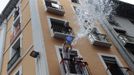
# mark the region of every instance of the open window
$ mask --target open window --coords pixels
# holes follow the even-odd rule
[[[12,44],[20,34],[21,32],[21,26],[20,21],[20,17],[19,16],[14,20],[12,28],[12,32],[10,42]]]
[[[16,75],[22,75],[22,66],[13,74]]]
[[[122,42],[123,43],[125,48],[134,55],[134,37],[126,35],[121,34],[120,33],[119,38]]]
[[[118,61],[117,61],[115,57],[108,56],[102,55],[101,56],[101,57],[107,69],[106,70],[109,74],[110,75],[127,75],[127,73],[123,72],[126,70],[128,69],[121,67],[123,66],[120,66]]]
[[[74,3],[79,3],[79,0],[70,0]]]
[[[134,47],[134,37],[133,36],[129,36],[125,30],[120,28],[114,28],[115,31],[118,35],[118,37],[123,44],[126,49],[133,54],[134,54],[134,49],[133,51]]]
[[[46,8],[47,8],[47,12],[53,13],[58,15],[63,16],[65,13],[63,6],[58,3],[57,1],[51,0],[45,0]]]
[[[77,50],[71,50],[67,52],[65,52],[62,48],[58,47],[57,50],[57,54],[59,62],[62,75],[90,75],[88,67],[87,62],[84,61],[82,57],[80,57],[80,55]]]
[[[20,57],[20,48],[21,50],[20,43],[20,38],[14,43],[15,44],[11,46],[10,57],[10,59],[8,63],[7,71],[11,69],[12,67]]]
[[[19,7],[16,7],[14,13],[14,20],[18,17],[20,13],[19,12]]]
[[[20,75],[20,74],[19,70],[15,75]]]
[[[91,31],[91,33],[89,35],[89,39],[93,45],[106,47],[109,48],[111,47],[111,42],[110,44],[107,38],[106,34],[99,33],[99,30],[98,32],[97,28],[94,27]]]
[[[72,36],[73,32],[71,27],[69,26],[69,22],[68,22],[61,20],[50,18],[50,24],[51,32],[52,36],[56,38],[65,39],[67,35],[68,37],[68,35]]]
[[[125,29],[117,27],[114,27],[115,32],[119,34],[126,34],[127,32],[126,33]]]

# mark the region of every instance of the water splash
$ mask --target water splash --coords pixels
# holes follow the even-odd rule
[[[76,8],[78,23],[79,23],[80,29],[76,37],[73,42],[73,45],[77,43],[77,39],[78,40],[83,37],[88,36],[86,35],[90,34],[91,31],[94,26],[95,28],[96,23],[99,22],[105,22],[106,19],[107,21],[106,17],[110,16],[108,15],[112,15],[116,12],[113,11],[116,6],[112,0],[83,0],[79,3],[81,4]]]

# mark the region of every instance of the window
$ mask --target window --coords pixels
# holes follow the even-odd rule
[[[119,38],[122,42],[123,43],[125,48],[131,53],[134,55],[134,49],[133,51],[134,47],[134,37],[126,35],[124,35],[120,34],[119,37]]]
[[[20,39],[18,39],[14,45],[13,44],[11,51],[12,49],[11,53],[11,57],[12,57],[16,54],[14,53],[19,53],[20,55]]]
[[[93,45],[106,47],[110,48],[111,46],[111,45],[108,40],[106,34],[99,33],[98,29],[97,28],[93,28],[91,31],[91,33],[89,35],[89,39]]]
[[[19,16],[14,20],[13,24],[15,28],[17,25],[20,25],[20,17]]]
[[[12,44],[14,42],[21,32],[21,19],[20,14],[21,16],[20,9],[20,1],[19,1],[14,8],[14,16],[13,14],[14,18],[13,25],[12,24],[11,33],[10,44]]]
[[[19,68],[14,74],[15,75],[22,75],[22,66],[20,67]]]
[[[20,21],[20,17],[18,17],[14,20],[13,24],[11,32],[12,32],[10,40],[11,45],[12,44],[20,34],[21,32],[21,26]]]
[[[76,74],[85,75],[89,75],[89,72],[87,68],[88,66],[87,67],[87,62],[84,62],[83,57],[82,59],[78,51],[73,49],[74,50],[69,50],[68,52],[62,51],[64,50],[60,47],[58,47],[57,50],[57,54],[60,66],[62,73],[62,75],[67,75],[65,74],[73,75],[71,74],[78,75]]]
[[[13,66],[20,57],[20,48],[21,50],[20,45],[20,37],[15,43],[15,44],[11,46],[10,53],[10,59],[8,63],[7,71]]]
[[[74,3],[79,3],[79,0],[70,0]]]
[[[15,9],[14,16],[14,21],[19,15],[19,7],[16,7]]]
[[[133,36],[129,36],[126,31],[120,28],[114,28],[114,29],[118,35],[119,40],[121,41],[123,45],[130,53],[134,54],[134,49],[133,51],[134,45],[134,37]]]
[[[126,31],[122,28],[116,28],[118,27],[114,28],[115,31],[120,34],[126,34]]]
[[[63,16],[65,13],[63,6],[58,3],[60,2],[53,0],[45,0],[45,4],[47,9],[47,13],[48,12],[58,15]]]
[[[20,75],[19,72],[19,71],[14,75]]]
[[[69,22],[65,21],[52,18],[48,19],[50,20],[50,23],[51,33],[53,37],[58,38],[64,39],[67,37],[65,36],[72,35],[73,31],[72,33],[72,29],[69,25]]]
[[[123,71],[121,67],[118,63],[115,57],[107,56],[103,55],[101,56],[107,68],[106,70],[110,72],[110,75],[124,75]]]

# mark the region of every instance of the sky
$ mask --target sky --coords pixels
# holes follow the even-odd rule
[[[121,1],[129,3],[134,5],[134,0],[119,0]]]
[[[10,0],[0,0],[0,14],[8,2]]]

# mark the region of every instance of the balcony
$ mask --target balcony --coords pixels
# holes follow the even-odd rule
[[[47,9],[47,13],[48,12],[58,15],[63,16],[65,13],[63,6],[58,4],[56,1],[49,0],[45,0]]]
[[[133,36],[123,35],[120,34],[119,37],[123,44],[125,48],[129,50],[134,54],[134,49],[133,51],[134,47],[134,37]]]
[[[89,39],[93,45],[105,47],[110,48],[111,47],[111,43],[109,43],[108,39],[107,41],[107,36],[104,34],[98,33],[97,29],[95,27],[89,35]]]
[[[16,62],[20,57],[20,51],[17,51],[13,56],[8,63],[7,71],[9,71],[11,68]]]
[[[65,39],[67,37],[65,36],[70,36],[74,37],[72,32],[72,28],[69,26],[69,22],[61,21],[62,20],[51,19],[51,33],[53,37],[61,39]]]
[[[60,67],[62,71],[63,72],[65,72],[61,74],[63,75],[90,75],[90,73],[88,67],[87,62],[84,62],[83,58],[80,58],[77,52],[78,51],[73,50],[68,52],[66,52],[61,49],[59,50],[60,54],[61,59],[60,57],[61,60],[60,63]]]

